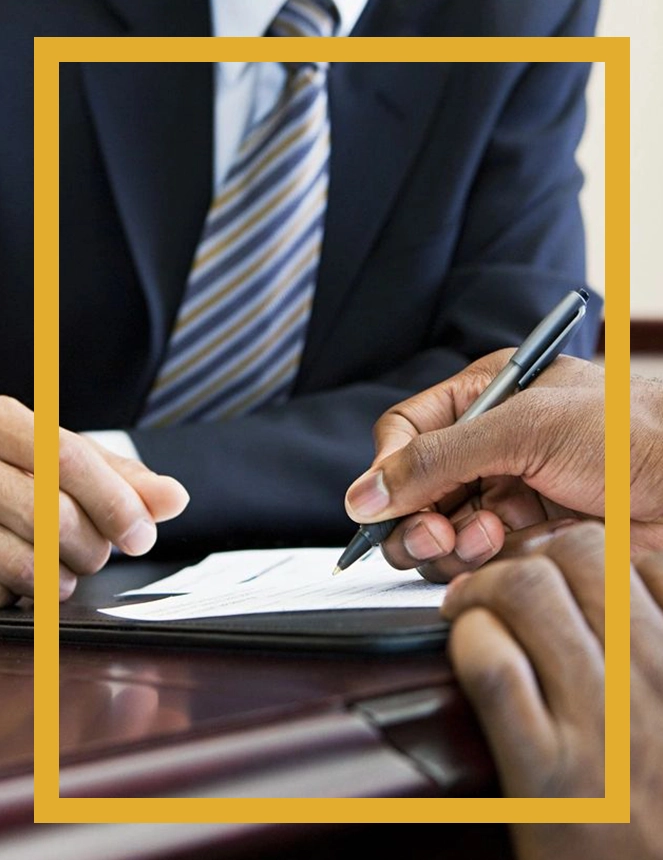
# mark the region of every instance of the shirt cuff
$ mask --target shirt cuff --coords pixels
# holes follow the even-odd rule
[[[82,434],[92,439],[110,451],[110,452],[123,457],[142,461],[134,444],[130,437],[126,432],[117,430],[106,430],[102,431],[88,431]]]

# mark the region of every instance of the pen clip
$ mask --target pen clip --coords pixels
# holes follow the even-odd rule
[[[582,305],[576,314],[566,327],[538,358],[519,380],[517,386],[520,391],[531,383],[554,359],[562,350],[572,335],[577,325],[581,322],[585,315],[586,311],[586,306]]]

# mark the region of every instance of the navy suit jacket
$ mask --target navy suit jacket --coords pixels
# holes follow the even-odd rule
[[[354,530],[342,507],[345,488],[372,460],[371,425],[388,406],[455,373],[473,359],[502,346],[515,346],[568,289],[585,285],[584,238],[577,197],[583,179],[573,157],[585,120],[584,98],[587,64],[447,63],[442,51],[438,63],[335,64],[330,73],[332,148],[329,202],[317,289],[303,358],[291,402],[224,423],[202,423],[162,430],[130,430],[145,463],[180,479],[191,493],[191,504],[181,519],[162,526],[159,546],[171,554],[254,545],[345,542]],[[141,410],[173,322],[210,197],[212,161],[212,68],[207,64],[88,64],[61,65],[60,422],[71,429],[131,428]],[[0,30],[3,130],[0,145],[0,391],[31,403],[32,187],[31,38],[35,35],[208,35],[208,0],[62,0],[48,5],[34,0],[3,0]],[[427,36],[592,35],[599,0],[371,0],[354,31],[356,35]],[[588,320],[568,351],[589,358],[596,342],[601,302],[594,296]]]

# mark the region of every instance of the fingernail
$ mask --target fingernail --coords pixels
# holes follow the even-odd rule
[[[375,517],[387,508],[390,502],[389,494],[385,485],[382,469],[380,471],[367,474],[358,479],[349,489],[346,496],[347,503],[353,514],[358,520]]]
[[[473,515],[469,520],[460,530],[457,534],[456,545],[456,553],[461,560],[468,563],[473,562],[495,549],[489,537],[480,520]]]
[[[120,548],[126,553],[130,555],[142,555],[152,548],[156,540],[157,534],[156,526],[150,521],[143,519],[135,523],[120,539],[118,543]]]
[[[561,522],[552,530],[552,534],[557,535],[565,532],[573,528],[579,524],[579,519],[568,519]]]
[[[406,550],[412,558],[420,561],[424,561],[438,557],[447,553],[448,549],[442,546],[428,528],[424,522],[418,521],[414,526],[406,531],[403,538],[403,542]]]

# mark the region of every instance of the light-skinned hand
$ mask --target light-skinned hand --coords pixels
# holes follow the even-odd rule
[[[186,506],[190,498],[182,485],[172,478],[155,474],[138,461],[114,455],[89,438],[60,429],[60,599],[64,600],[73,593],[79,576],[95,573],[107,563],[113,544],[128,555],[140,555],[151,549],[157,538],[156,523],[176,517]],[[7,606],[22,597],[34,597],[34,417],[33,412],[12,398],[0,396],[0,606]]]

